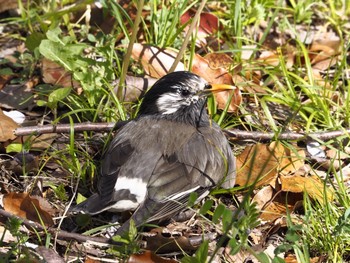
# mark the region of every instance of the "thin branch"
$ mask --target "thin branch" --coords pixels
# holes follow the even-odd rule
[[[98,131],[102,132],[104,131],[108,132],[114,129],[118,129],[125,125],[129,121],[123,121],[115,123],[110,122],[108,123],[90,123],[90,122],[74,124],[75,125],[67,124],[47,125],[43,125],[23,127],[17,128],[14,132],[15,136],[36,135],[51,133],[69,133],[73,128],[75,132],[94,131]]]
[[[269,141],[278,139],[279,140],[293,140],[298,141],[310,139],[313,140],[317,139],[322,141],[326,141],[337,137],[344,136],[350,136],[350,129],[339,130],[326,132],[317,132],[306,134],[307,133],[284,132],[278,134],[271,132],[267,132],[245,131],[234,129],[230,129],[228,130],[223,130],[226,135],[232,140],[239,139],[251,139],[259,141]]]
[[[8,212],[3,209],[0,209],[0,221],[5,223],[9,219],[14,218],[21,221],[23,225],[27,227],[30,231],[46,233],[47,232],[51,233],[52,235],[56,235],[56,239],[70,241],[74,240],[81,243],[88,242],[93,242],[97,245],[101,246],[116,245],[122,245],[122,243],[115,242],[111,239],[100,237],[94,237],[76,233],[69,232],[61,230],[54,228],[45,228],[40,224],[17,216]],[[197,236],[189,237],[188,240],[189,243],[188,248],[192,249],[198,247],[204,240],[208,240],[213,241],[216,237],[216,233],[209,233],[207,234],[203,234],[203,236]],[[162,249],[157,246],[155,248],[155,242],[146,243],[148,249],[152,249],[157,250]],[[176,238],[168,238],[168,241],[176,243]],[[182,244],[185,245],[185,243]]]
[[[250,139],[258,141],[285,140],[293,140],[298,141],[310,139],[317,139],[323,141],[329,140],[337,137],[350,135],[350,129],[339,130],[326,132],[318,132],[306,134],[307,133],[284,132],[278,134],[271,132],[246,131],[235,129],[222,130],[232,141],[242,139]],[[93,131],[104,132],[108,132],[114,129],[118,129],[125,125],[129,121],[121,121],[116,123],[81,123],[72,125],[68,124],[47,125],[39,126],[20,127],[15,130],[14,133],[17,136],[34,135],[38,135],[48,133],[69,133],[73,128],[75,132]]]
[[[23,222],[21,223],[28,228],[28,229],[37,231],[38,232],[48,232],[54,235],[57,233],[57,238],[63,240],[75,240],[79,242],[87,242],[87,241],[105,244],[111,244],[109,239],[107,238],[97,237],[93,237],[75,233],[73,233],[53,228],[46,228],[46,229],[41,225],[35,222],[19,217],[8,212],[2,209],[0,209],[0,219],[2,218],[7,219],[14,218]],[[1,221],[5,222],[8,220],[2,220]]]

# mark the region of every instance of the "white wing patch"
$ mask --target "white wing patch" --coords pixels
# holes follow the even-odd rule
[[[117,203],[122,203],[127,201],[138,205],[142,202],[143,202],[146,196],[147,192],[147,183],[145,182],[140,178],[129,178],[124,176],[118,178],[114,189],[116,191],[126,189],[130,191],[130,193],[135,195],[136,197],[137,203],[133,202],[129,200],[122,200],[116,203],[117,206],[119,204]]]
[[[121,200],[117,202],[107,209],[111,212],[121,212],[129,210],[131,211],[136,209],[139,205],[140,204],[136,202],[132,202],[131,200]]]

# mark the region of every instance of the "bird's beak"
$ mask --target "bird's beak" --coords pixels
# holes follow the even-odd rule
[[[212,84],[210,89],[207,89],[207,91],[209,91],[213,93],[218,92],[230,90],[232,90],[236,89],[236,87],[231,85],[223,84]]]
[[[232,90],[236,89],[236,87],[231,85],[223,84],[211,84],[211,88],[207,89],[201,91],[201,95],[206,96],[207,96],[214,93],[225,91]]]

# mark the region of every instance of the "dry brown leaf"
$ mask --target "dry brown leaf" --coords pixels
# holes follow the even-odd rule
[[[339,53],[341,42],[339,38],[335,39],[334,37],[329,39],[326,37],[322,39],[317,39],[317,40],[313,42],[309,50],[309,56],[312,64],[318,63],[319,62],[323,60],[329,59],[329,58],[338,54],[340,54]]]
[[[281,190],[287,192],[298,193],[302,193],[305,191],[312,198],[319,201],[320,203],[324,203],[325,200],[323,199],[324,193],[324,189],[326,189],[326,193],[328,201],[331,201],[333,198],[333,193],[329,188],[325,188],[324,184],[319,177],[315,176],[306,176],[306,177],[298,175],[292,176],[280,176],[281,186]]]
[[[246,147],[244,151],[239,155],[237,157],[237,173],[236,184],[243,186],[252,184],[256,182],[256,187],[266,184],[272,180],[277,177],[277,169],[279,165],[278,160],[274,154],[273,148],[272,148],[265,144],[258,143],[251,146]]]
[[[321,71],[325,71],[329,69],[333,66],[337,64],[337,62],[341,59],[340,56],[335,56],[337,57],[331,57],[320,61],[312,65],[312,69],[315,70]]]
[[[278,156],[282,157],[280,162],[279,169],[280,174],[286,175],[292,173],[294,173],[303,167],[304,167],[305,162],[306,154],[304,150],[296,147],[294,148],[296,152],[296,153],[290,149],[280,144],[277,148],[278,152],[279,150]]]
[[[177,263],[178,261],[170,259],[166,259],[158,256],[154,253],[148,250],[145,251],[139,254],[132,254],[129,258],[127,262],[130,263]]]
[[[39,82],[39,77],[33,77],[26,82],[22,84],[8,84],[4,86],[2,90],[0,90],[0,107],[3,107],[7,109],[15,109],[19,110],[24,109],[30,109],[37,105],[34,102],[34,94],[33,89]]]
[[[278,173],[284,174],[288,174],[296,171],[304,166],[304,161],[305,155],[304,151],[296,148],[297,152],[297,155],[292,151],[278,142],[273,142],[269,145],[259,143],[255,145],[246,147],[244,151],[239,155],[237,157],[237,176],[236,183],[241,186],[245,185],[249,185],[255,182],[257,187],[266,184],[275,178]]]
[[[144,236],[147,242],[147,249],[151,250],[152,251],[156,251],[159,253],[170,253],[176,251],[184,250],[185,251],[192,251],[196,249],[196,247],[192,246],[188,238],[184,236],[172,237],[173,236],[168,237],[163,235],[162,230],[161,228],[155,228],[149,232],[153,235],[148,236]]]
[[[144,93],[158,80],[154,78],[146,78],[142,77],[130,76],[127,75],[125,79],[123,93],[123,97],[122,95],[123,101],[129,102],[136,101],[137,101],[143,93]],[[113,87],[115,87],[113,90],[115,94],[117,94],[119,83],[119,79],[117,79],[117,80],[113,82]]]
[[[17,193],[11,192],[13,193],[4,194],[3,199],[4,210],[9,212],[20,217],[39,223],[43,222],[46,226],[50,226],[54,224],[53,220],[51,216],[48,212],[43,209],[39,201],[39,197],[32,197],[27,193]]]
[[[210,38],[213,34],[214,33],[218,31],[219,27],[219,22],[218,18],[214,15],[212,13],[202,12],[200,15],[199,22],[199,26],[194,29],[194,31],[196,34],[196,45],[199,46],[206,48],[209,46],[213,48],[217,45],[220,40],[216,38],[215,41],[209,41],[213,39]],[[187,11],[182,15],[180,19],[180,23],[183,25],[189,22],[190,19],[195,16],[196,10],[192,8]],[[188,23],[184,30],[184,32],[188,32],[190,25]]]
[[[218,54],[214,55],[207,55],[208,59],[197,54],[195,54],[192,66],[192,72],[202,77],[210,83],[223,84],[227,84],[232,85],[234,84],[232,78],[231,74],[228,72],[226,68],[222,67],[217,67],[217,61],[222,59],[221,57],[225,56],[225,60],[227,59],[227,55],[223,54],[222,55]],[[213,64],[213,68],[212,69],[211,64]],[[214,62],[210,62],[213,61],[214,59]]]
[[[132,55],[131,55],[134,60],[141,62],[143,68],[148,75],[154,78],[160,78],[169,73],[169,71],[174,62],[178,52],[170,49],[164,49],[144,44],[135,43],[133,46]],[[174,71],[184,71],[184,65],[180,62]]]
[[[45,149],[49,148],[57,136],[57,133],[48,133],[46,134],[42,134],[36,137],[31,137],[31,149],[37,149],[35,150]],[[25,141],[26,139],[28,137],[25,137]]]
[[[274,50],[263,50],[260,55],[258,59],[258,61],[259,61],[264,65],[278,66],[280,63],[280,54]],[[283,54],[283,56],[284,62],[287,68],[291,68],[294,64],[295,56],[295,49],[293,46],[289,45],[288,46],[284,46],[281,50]]]
[[[0,226],[0,235],[2,238],[1,237],[2,243],[9,243],[16,242],[17,238],[12,235],[8,229],[1,225]]]
[[[64,67],[63,67],[57,63],[45,58],[43,58],[41,62],[42,65],[41,68],[43,79],[44,82],[49,84],[56,85],[64,87],[72,87],[77,88],[80,93],[82,90],[79,83],[75,80],[73,78],[71,73],[66,71]]]
[[[7,83],[14,77],[11,75],[0,75],[0,91],[6,84]]]
[[[262,63],[267,65],[278,66],[279,64],[280,63],[278,54],[277,54],[273,51],[268,50],[264,50],[263,52],[262,50],[260,57],[259,55],[258,61],[261,61]]]
[[[239,252],[233,255],[231,254],[232,249],[230,246],[226,246],[224,252],[224,256],[227,261],[231,263],[237,262],[247,262],[258,263],[258,260],[248,251],[242,248]]]
[[[223,54],[215,54],[208,55],[204,58],[197,54],[196,53],[193,63],[192,68],[192,72],[200,76],[210,83],[215,84],[223,84],[234,85],[232,75],[224,67],[220,67],[221,60],[225,66],[230,59],[227,55]],[[228,100],[232,92],[234,93],[227,112],[236,112],[241,104],[242,98],[241,94],[238,88],[234,89],[236,90],[231,91],[219,92],[214,95],[219,109],[225,109]]]
[[[88,256],[85,258],[85,259],[84,263],[101,263],[102,261],[98,259],[92,258]]]
[[[208,62],[208,66],[212,69],[217,69],[222,68],[228,70],[231,65],[232,65],[233,61],[233,59],[228,55],[224,53],[209,53],[204,56],[204,57]]]
[[[46,246],[38,246],[35,250],[43,259],[44,262],[51,263],[64,263],[65,261],[62,257],[58,255],[58,254],[54,249],[45,247]]]
[[[287,205],[287,207],[285,203],[275,202],[275,201],[267,204],[260,215],[260,217],[262,220],[272,222],[281,217],[286,215],[288,210],[290,213],[293,209],[293,206],[291,205]]]
[[[273,191],[274,195],[272,200],[265,203],[265,204],[261,210],[260,218],[265,221],[273,222],[277,222],[276,220],[279,220],[278,222],[280,225],[285,225],[284,220],[280,220],[279,219],[283,218],[289,213],[294,211],[300,207],[300,203],[303,199],[303,193],[294,193],[279,191],[280,192]]]
[[[204,38],[209,35],[215,33],[219,28],[219,18],[211,13],[206,12],[202,12],[200,15],[199,22],[199,27],[194,29],[196,31],[197,29],[197,38]],[[197,10],[193,8],[188,10],[180,17],[180,23],[184,25],[185,24],[192,18],[193,18]],[[185,29],[186,33],[190,27],[188,25]]]
[[[16,122],[9,117],[5,115],[1,109],[0,110],[0,142],[5,142],[10,140],[14,140],[16,137],[15,133],[14,135],[14,130],[19,127]]]
[[[267,185],[260,189],[255,195],[252,200],[253,203],[254,201],[257,205],[257,208],[260,210],[269,202],[271,201],[275,193],[274,189],[273,188],[271,185]]]
[[[18,7],[18,1],[14,0],[0,0],[0,13],[5,11],[13,9],[17,9]],[[22,0],[23,4],[24,4],[27,2],[24,0]]]

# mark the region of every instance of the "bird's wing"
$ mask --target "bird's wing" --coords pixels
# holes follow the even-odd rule
[[[197,192],[198,196],[202,198],[209,193],[209,190],[215,187],[227,173],[233,174],[234,159],[230,148],[227,143],[225,138],[221,137],[221,132],[212,132],[204,136],[200,133],[196,133],[180,148],[175,152],[168,156],[164,155],[158,160],[148,184],[148,191],[147,196],[144,202],[137,210],[132,217],[137,226],[146,222],[150,222],[168,218],[185,208],[189,197],[192,192]],[[224,143],[220,140],[225,139]]]
[[[136,209],[144,199],[147,191],[147,177],[151,176],[152,172],[157,161],[160,157],[159,149],[150,147],[149,148],[141,147],[137,144],[147,138],[142,138],[143,133],[144,129],[141,125],[142,123],[132,121],[124,126],[110,143],[109,146],[102,159],[101,166],[100,175],[98,179],[97,193],[88,198],[86,201],[78,205],[73,211],[78,211],[90,214],[96,214],[106,210],[124,211]],[[135,130],[139,131],[139,135],[132,132]]]
[[[129,159],[134,153],[134,149],[128,140],[118,141],[120,140],[113,140],[111,143],[111,147],[105,152],[101,167],[101,171],[100,175],[98,179],[98,191],[83,202],[77,205],[70,210],[73,212],[80,212],[87,213],[93,215],[109,209],[115,203],[115,199],[114,190],[118,177],[120,169]],[[129,197],[126,191],[119,193],[121,199]],[[123,198],[123,194],[125,195]]]

